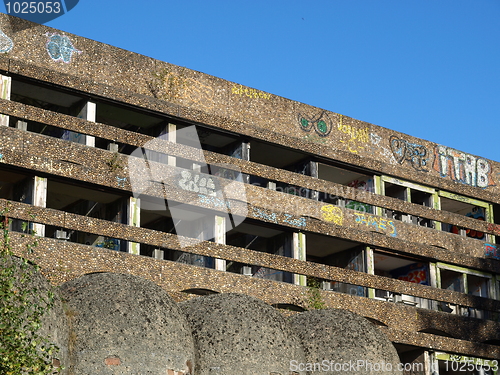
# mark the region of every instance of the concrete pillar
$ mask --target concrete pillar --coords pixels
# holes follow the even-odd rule
[[[226,218],[219,216],[215,216],[215,222],[214,239],[215,243],[226,244]],[[226,260],[220,259],[215,259],[215,269],[218,270],[226,271]]]
[[[40,207],[46,207],[47,191],[47,180],[48,179],[36,176],[25,180],[16,185],[14,200],[17,200],[23,203],[29,204]],[[42,237],[45,236],[45,225],[33,223],[28,227],[35,234]],[[13,227],[14,230],[22,231],[22,221],[18,221]]]
[[[169,123],[167,126],[168,141],[174,143],[176,143],[176,138],[177,140],[176,134],[177,126],[174,124]],[[167,159],[167,164],[171,166],[176,166],[176,158],[175,156],[171,156],[169,155]]]
[[[0,75],[0,98],[10,100],[11,92],[11,77]],[[8,126],[9,124],[9,116],[7,115],[2,115],[4,114],[0,115],[0,126]]]
[[[294,259],[306,260],[306,237],[305,233],[297,232],[293,232],[293,244],[292,255]],[[307,286],[307,280],[305,275],[301,275],[293,274],[293,283],[296,285]]]
[[[128,202],[128,210],[127,208],[128,215],[127,220],[127,224],[131,226],[140,227],[140,198],[129,197]],[[140,244],[133,242],[128,242],[128,248],[126,252],[138,255],[140,254]]]
[[[80,112],[77,117],[79,118],[86,119],[84,120],[95,122],[96,120],[96,103],[88,101],[84,106]],[[85,135],[80,143],[82,143],[88,146],[95,147],[95,136]]]

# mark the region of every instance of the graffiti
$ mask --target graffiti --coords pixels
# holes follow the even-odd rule
[[[394,157],[399,164],[403,164],[405,161],[409,162],[412,167],[418,171],[422,171],[427,172],[428,168],[427,148],[425,146],[414,143],[409,142],[406,140],[395,136],[391,136],[389,141],[392,152]]]
[[[287,213],[284,214],[285,218],[283,220],[284,223],[287,223],[293,226],[302,227],[306,227],[306,219],[303,217],[298,218],[294,218],[291,214],[285,214]]]
[[[361,180],[354,180],[350,182],[347,186],[352,187],[359,190],[367,192],[374,192],[374,184],[372,179],[368,179],[367,181]],[[359,202],[354,200],[350,200],[346,202],[346,208],[352,209],[363,212],[372,213],[372,206],[369,204]]]
[[[215,197],[216,195],[215,189],[216,189],[213,179],[209,177],[205,177],[204,175],[196,173],[187,170],[181,171],[181,178],[178,182],[179,187],[184,190],[202,194]]]
[[[13,47],[14,43],[13,42],[4,32],[0,30],[0,52],[5,53],[9,52]]]
[[[401,280],[424,285],[430,285],[429,271],[427,265],[423,263],[414,263],[409,265],[397,268],[389,272],[393,278]]]
[[[300,114],[298,115],[298,119],[300,126],[302,130],[308,132],[314,128],[315,132],[321,137],[325,137],[330,133],[332,129],[331,120],[327,113],[324,111],[315,117],[308,117],[304,115]]]
[[[328,222],[332,222],[337,225],[343,225],[343,212],[341,208],[333,205],[325,205],[321,207],[321,208],[323,220],[324,220]]]
[[[358,151],[366,148],[362,145],[369,141],[369,129],[367,128],[360,129],[347,124],[343,124],[342,120],[342,116],[340,116],[340,121],[337,127],[339,131],[345,134],[348,134],[350,138],[346,141],[342,140],[339,142],[346,143],[349,151],[353,153],[358,153]]]
[[[275,213],[268,213],[261,209],[253,207],[253,215],[254,217],[263,219],[274,223],[278,223],[277,216],[277,214]]]
[[[266,220],[277,224],[281,222],[282,223],[288,224],[293,226],[305,228],[307,224],[306,218],[300,217],[296,217],[290,214],[284,213],[283,215],[284,217],[280,219],[277,213],[271,212],[266,212],[266,210],[253,207],[253,216],[257,218]]]
[[[48,53],[52,60],[57,61],[62,61],[65,63],[71,63],[72,53],[81,53],[81,51],[78,51],[73,45],[68,37],[64,35],[47,33],[45,35],[49,38],[46,45],[46,49]]]
[[[488,231],[492,232],[496,235],[500,235],[500,225],[491,223],[489,223],[487,228],[488,230]]]
[[[485,256],[491,258],[495,259],[500,260],[500,252],[496,245],[487,243],[485,243],[484,246],[484,250]]]
[[[127,178],[126,177],[122,178],[121,178],[117,176],[116,175],[117,184],[121,187],[123,188],[124,187],[127,180]]]
[[[370,140],[373,146],[375,146],[380,149],[381,149],[381,156],[382,156],[388,159],[391,164],[396,164],[396,160],[393,155],[391,151],[389,151],[385,146],[384,148],[381,144],[382,137],[375,133],[370,133]]]
[[[362,225],[366,225],[368,227],[373,227],[378,231],[380,230],[385,233],[392,237],[397,237],[397,231],[394,223],[392,220],[388,220],[381,217],[366,215],[363,213],[353,213],[356,217],[356,222]]]
[[[271,95],[267,93],[250,88],[245,88],[241,85],[234,85],[232,88],[232,94],[237,95],[258,99],[258,98],[265,99],[269,100],[271,97]]]
[[[476,187],[484,188],[495,185],[491,176],[491,168],[490,164],[487,160],[443,146],[436,146],[435,151],[434,169],[440,173],[442,177],[447,177],[454,181]]]
[[[216,208],[219,208],[230,209],[230,202],[213,196],[209,196],[202,194],[198,195],[200,203],[203,204],[210,205]]]

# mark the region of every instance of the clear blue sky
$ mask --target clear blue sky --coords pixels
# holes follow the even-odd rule
[[[467,152],[500,161],[499,141],[500,131],[500,0],[251,0],[212,1],[202,0],[80,0],[77,6],[67,14],[46,24],[52,27],[272,93],[422,138]]]

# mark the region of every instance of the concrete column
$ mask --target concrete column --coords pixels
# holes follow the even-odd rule
[[[88,101],[90,102],[87,102],[79,113],[77,117],[89,121],[95,122],[96,120],[96,103],[92,102]],[[95,147],[95,137],[93,136],[87,135],[83,135],[83,137],[77,142],[84,144],[88,146]]]
[[[293,232],[293,247],[292,251],[293,251],[292,255],[294,259],[306,260],[306,237],[305,233],[297,232]],[[305,275],[301,275],[293,274],[293,283],[296,285],[307,286],[307,280]]]
[[[47,178],[39,177],[34,177],[33,200],[33,205],[40,207],[46,207],[47,193]],[[36,224],[36,222],[33,226],[34,233],[39,236],[44,237],[45,235],[45,225],[41,224]]]
[[[226,244],[226,218],[219,216],[215,216],[215,222],[214,239],[215,243]],[[215,269],[217,270],[226,271],[226,260],[220,259],[215,259]]]
[[[176,143],[176,132],[177,126],[174,124],[169,123],[167,126],[168,141],[174,143]],[[169,155],[167,159],[167,164],[171,166],[176,166],[176,158],[175,156],[171,156]]]
[[[127,224],[131,226],[140,227],[140,199],[138,198],[130,197],[128,201],[128,210],[127,208],[128,215],[127,220]],[[138,255],[140,254],[140,244],[133,242],[128,242],[128,247],[127,252]]]
[[[10,100],[11,92],[11,77],[0,75],[0,98]],[[9,124],[9,116],[7,115],[2,115],[4,114],[0,115],[0,126],[8,126]]]
[[[25,180],[16,185],[15,190],[16,188],[14,199],[27,204],[40,207],[46,207],[47,191],[47,179],[40,177],[33,177]],[[45,233],[45,225],[33,223],[28,227],[38,236],[44,237]],[[14,224],[13,229],[20,231],[22,230],[22,221],[15,221],[18,222]]]
[[[374,256],[373,251],[374,250],[369,247],[365,247],[366,265],[366,272],[373,275],[374,273]],[[375,298],[375,289],[373,288],[368,288],[368,297],[371,298]]]

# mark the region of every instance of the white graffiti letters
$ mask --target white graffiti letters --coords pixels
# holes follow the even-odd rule
[[[455,181],[472,186],[476,186],[481,188],[485,188],[494,184],[491,177],[491,169],[490,164],[487,160],[480,158],[443,146],[437,146],[435,150],[436,156],[434,167],[437,171],[441,173],[442,177],[448,177]]]

